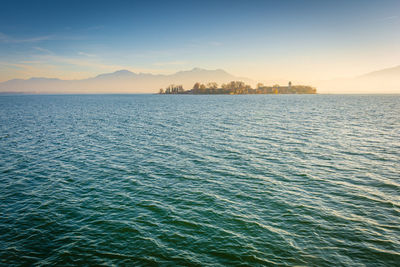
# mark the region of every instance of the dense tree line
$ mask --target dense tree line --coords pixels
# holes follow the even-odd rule
[[[308,86],[301,85],[291,86],[290,82],[288,86],[281,86],[277,84],[273,86],[265,86],[259,82],[255,89],[241,81],[232,81],[228,83],[223,84],[219,87],[217,83],[213,82],[205,84],[197,82],[194,85],[192,89],[188,90],[183,89],[182,85],[171,85],[165,89],[160,89],[159,93],[162,94],[316,94],[316,89],[312,87]]]

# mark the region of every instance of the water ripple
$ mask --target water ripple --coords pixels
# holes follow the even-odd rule
[[[331,266],[335,264],[350,266],[396,266],[400,261],[400,118],[400,96],[265,95],[247,96],[91,95],[47,96],[0,96],[0,265],[164,265],[223,266],[228,265]]]

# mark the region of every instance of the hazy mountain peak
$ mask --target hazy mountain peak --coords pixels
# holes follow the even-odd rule
[[[222,69],[217,69],[214,71],[222,72],[226,73],[226,71]]]
[[[47,80],[48,81],[53,80],[51,81],[56,81],[61,80],[57,78],[53,78],[37,77],[33,77],[28,80],[33,81],[43,81]]]
[[[203,83],[214,82],[220,84],[229,82],[235,80],[241,80],[247,83],[254,83],[250,80],[232,75],[221,69],[214,70],[210,70],[199,68],[195,68],[191,70],[182,71],[167,75],[156,75],[149,73],[135,73],[128,70],[120,70],[110,73],[101,74],[93,78],[78,80],[63,80],[42,78],[38,79],[18,80],[11,80],[7,82],[0,83],[0,91],[15,92],[59,93],[146,93],[153,93],[157,92],[159,88],[164,88],[171,84],[180,84],[186,89],[192,88],[193,84],[197,82]]]
[[[205,71],[205,69],[197,67],[196,67],[191,70],[192,72],[201,71]]]
[[[123,70],[118,70],[114,72],[110,73],[106,73],[98,75],[94,78],[103,78],[120,77],[132,77],[137,75],[137,74],[128,70],[122,69]]]
[[[400,65],[397,66],[383,69],[367,73],[366,74],[354,77],[342,78],[334,79],[326,81],[319,81],[316,85],[321,93],[389,93],[400,93]]]
[[[196,67],[189,71],[190,72],[212,72],[227,73],[226,71],[222,69],[209,70],[202,68]]]
[[[211,70],[198,67],[196,67],[190,70],[187,70],[176,72],[175,75],[214,75],[218,75],[231,76],[231,74],[227,73],[225,70],[221,69],[219,69]]]
[[[128,70],[124,69],[116,71],[112,74],[125,75],[130,74],[134,74],[134,73]]]
[[[360,77],[369,77],[386,76],[395,76],[400,77],[400,65],[393,67],[371,72],[363,75]]]

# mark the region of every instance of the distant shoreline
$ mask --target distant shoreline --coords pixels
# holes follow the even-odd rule
[[[108,96],[106,95],[113,96],[111,95],[120,96],[132,96],[136,95],[138,96],[143,95],[141,96],[161,95],[158,93],[151,93],[147,92],[137,93],[28,93],[21,93],[15,92],[17,93],[0,93],[0,97],[4,96],[97,96]],[[297,95],[305,95],[336,96],[400,96],[400,93],[318,93],[314,94],[259,94],[262,95],[286,95],[290,96]],[[235,95],[223,94],[197,94],[198,95],[205,95],[203,96],[211,95],[226,96],[230,96]],[[178,95],[189,96],[197,95],[196,94],[178,94]],[[236,94],[239,95],[256,95],[254,94]],[[162,94],[165,95],[167,94]],[[170,94],[173,95],[175,94]]]
[[[164,89],[159,89],[159,94],[182,94],[205,95],[237,95],[260,94],[316,94],[317,92],[316,88],[310,86],[300,85],[292,85],[290,81],[287,86],[274,85],[272,86],[264,86],[263,84],[259,83],[255,89],[241,81],[231,81],[231,83],[223,84],[219,87],[217,83],[209,83],[206,85],[196,82],[191,90],[184,90],[182,85],[175,85],[173,84]]]

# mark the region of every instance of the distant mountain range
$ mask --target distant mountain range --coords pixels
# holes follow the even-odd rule
[[[177,84],[182,85],[186,89],[190,89],[196,81],[201,83],[215,82],[219,84],[229,82],[235,80],[239,80],[253,84],[255,82],[247,78],[239,77],[232,75],[221,69],[213,70],[208,70],[199,68],[195,68],[187,71],[181,71],[170,75],[166,75],[146,73],[136,73],[126,70],[121,70],[111,73],[101,74],[95,77],[81,80],[65,80],[50,78],[15,79],[0,83],[0,92],[27,93],[112,93],[156,93],[160,88],[164,88],[171,84]]]
[[[168,75],[145,73],[136,73],[126,70],[121,70],[111,73],[101,74],[95,77],[81,80],[64,80],[53,78],[43,78],[15,79],[0,83],[0,93],[10,92],[11,93],[48,93],[52,94],[65,93],[156,93],[160,88],[164,88],[171,84],[183,85],[184,89],[190,89],[195,82],[207,83],[210,82],[215,82],[219,84],[239,80],[254,86],[256,82],[247,78],[234,76],[221,69],[213,70],[208,70],[199,68],[195,68],[191,70],[178,72]],[[395,67],[379,70],[355,77],[330,80],[328,81],[310,82],[312,86],[317,88],[318,93],[400,93],[400,65]]]
[[[320,93],[385,93],[392,94],[390,93],[399,94],[400,92],[400,65],[390,68],[388,68],[372,72],[362,75],[356,77],[335,79],[333,80],[316,82],[315,85]]]

